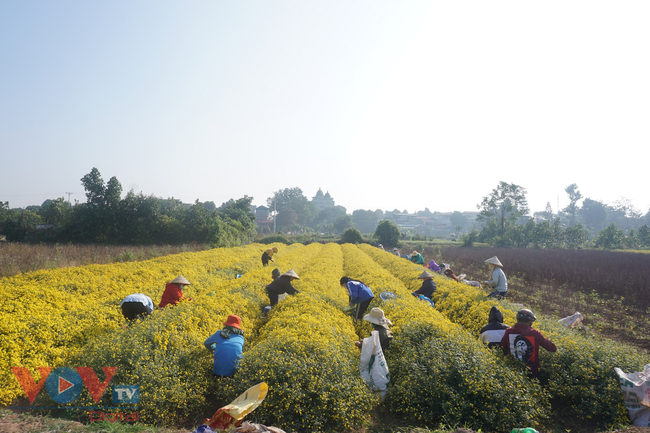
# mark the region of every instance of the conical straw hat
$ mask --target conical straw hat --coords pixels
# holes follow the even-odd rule
[[[298,279],[299,279],[299,277],[293,269],[292,269],[281,275],[284,276],[292,277]]]
[[[497,257],[498,256],[494,256],[490,258],[486,260],[485,259],[485,263],[493,264],[500,267],[503,267],[502,263],[501,263]]]
[[[171,283],[187,285],[191,285],[191,284],[186,278],[181,275],[179,276],[171,282]]]

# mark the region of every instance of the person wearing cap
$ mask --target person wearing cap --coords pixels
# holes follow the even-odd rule
[[[424,264],[424,260],[422,255],[418,252],[417,251],[413,251],[410,257],[410,261],[416,264]]]
[[[356,307],[355,319],[361,319],[367,308],[374,297],[372,290],[364,283],[358,280],[355,280],[345,276],[340,279],[340,285],[347,289],[349,297],[349,305],[347,308],[352,309]]]
[[[291,283],[294,279],[295,280],[300,278],[292,268],[291,270],[286,272],[276,279],[273,282],[266,286],[267,293],[269,298],[271,307],[275,306],[278,302],[278,296],[284,293],[291,295],[299,293]]]
[[[244,338],[244,332],[241,326],[241,318],[236,315],[229,315],[227,319],[223,324],[224,328],[207,338],[204,343],[205,347],[214,352],[213,374],[222,377],[226,377],[233,376],[237,371],[239,362],[243,358]]]
[[[430,299],[431,299],[433,294],[437,289],[435,282],[434,282],[431,274],[425,271],[417,278],[423,280],[421,287],[416,291],[411,294],[416,297],[422,295]]]
[[[504,354],[510,354],[523,363],[530,369],[530,376],[539,378],[539,369],[540,365],[539,356],[539,346],[550,352],[556,352],[557,348],[555,344],[549,340],[539,331],[532,328],[532,323],[537,319],[530,309],[522,309],[517,312],[517,322],[513,327],[507,328],[501,340],[501,344]]]
[[[384,353],[388,349],[393,338],[393,335],[388,326],[393,324],[391,321],[385,317],[383,310],[376,308],[371,309],[370,313],[364,316],[363,320],[370,322],[372,324],[373,330],[378,331],[381,349]],[[354,342],[357,347],[361,348],[363,344],[363,340]]]
[[[394,247],[393,250],[393,254],[397,256],[397,257],[401,257],[400,251],[399,251],[397,247]]]
[[[265,266],[268,264],[269,260],[273,262],[274,262],[273,257],[272,259],[273,254],[278,253],[279,249],[277,247],[273,247],[264,251],[264,252],[261,258],[263,266]]]
[[[496,255],[484,261],[489,265],[491,276],[491,281],[484,281],[483,284],[494,289],[494,291],[488,295],[488,298],[505,298],[507,293],[507,280],[502,268],[503,266]]]
[[[190,285],[190,282],[184,277],[181,275],[169,283],[167,283],[160,302],[159,308],[163,308],[168,305],[174,305],[178,304],[182,300],[190,300],[191,302],[192,298],[185,298],[182,291],[184,287]]]
[[[504,320],[503,315],[499,309],[495,306],[493,306],[490,311],[488,317],[488,324],[481,329],[479,334],[479,338],[483,343],[487,344],[489,348],[501,346],[501,341],[506,331],[509,327],[509,325],[503,323]]]
[[[384,248],[382,244],[379,244],[378,247],[379,249],[384,250]]]
[[[281,272],[278,268],[274,268],[272,272],[272,280],[275,280],[281,276]]]
[[[120,304],[123,315],[127,320],[132,321],[149,315],[153,312],[154,306],[151,298],[141,293],[128,295]]]

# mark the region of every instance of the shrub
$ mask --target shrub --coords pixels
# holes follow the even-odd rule
[[[262,238],[258,240],[258,242],[263,244],[282,243],[286,245],[288,245],[292,243],[285,234],[274,234]]]
[[[341,237],[340,243],[352,243],[350,244],[359,243],[363,243],[364,241],[363,237],[358,229],[354,228],[347,228]]]

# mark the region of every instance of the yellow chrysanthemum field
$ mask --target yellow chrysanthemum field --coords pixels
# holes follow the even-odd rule
[[[105,377],[101,367],[118,367],[110,384],[139,385],[139,417],[144,423],[176,425],[197,419],[217,409],[216,404],[229,401],[249,387],[264,380],[270,387],[267,398],[248,418],[291,431],[343,431],[366,423],[373,408],[380,404],[359,375],[359,351],[352,342],[370,334],[370,325],[342,312],[349,299],[338,281],[344,275],[366,282],[376,294],[369,308],[381,307],[392,322],[393,342],[386,354],[391,379],[385,404],[398,417],[431,425],[460,425],[480,431],[508,431],[514,426],[545,426],[553,412],[608,425],[626,421],[627,414],[614,367],[639,372],[649,359],[625,347],[569,330],[550,320],[538,319],[535,326],[556,343],[558,351],[552,354],[541,351],[541,368],[548,376],[547,387],[529,379],[523,367],[499,351],[489,350],[478,340],[478,330],[486,323],[490,307],[498,304],[508,324],[514,323],[516,310],[509,302],[486,299],[485,292],[436,275],[435,308],[409,294],[420,286],[422,267],[367,245],[310,244],[279,245],[281,249],[271,266],[261,267],[260,255],[269,245],[253,244],[241,247],[180,254],[142,262],[57,269],[4,278],[0,282],[3,302],[0,306],[0,403],[8,405],[26,396],[10,367],[27,367],[37,383],[40,379],[38,367],[92,367],[101,382]],[[204,348],[203,341],[219,329],[229,313],[241,316],[247,344],[238,373],[232,378],[215,378],[212,374],[212,354]],[[126,326],[118,304],[131,293],[144,293],[158,303],[166,283],[182,273],[192,283],[183,293],[194,299],[160,311],[130,326]],[[264,320],[260,312],[268,302],[265,289],[274,266],[284,272],[293,268],[301,278],[293,283],[300,293],[279,303]],[[99,403],[84,388],[74,407],[115,406],[107,389]],[[32,406],[56,406],[45,392],[40,392]],[[378,295],[385,290],[395,293],[397,298],[383,302]]]

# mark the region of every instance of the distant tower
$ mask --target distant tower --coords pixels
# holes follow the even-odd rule
[[[316,194],[312,199],[312,203],[319,209],[336,206],[335,205],[334,199],[330,196],[329,192],[323,194],[320,187]]]

